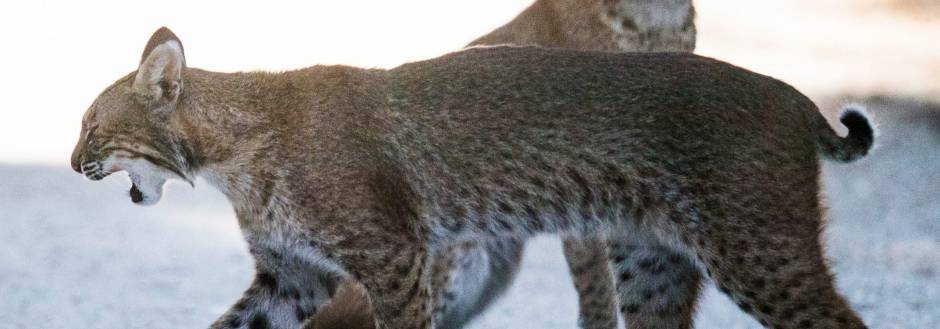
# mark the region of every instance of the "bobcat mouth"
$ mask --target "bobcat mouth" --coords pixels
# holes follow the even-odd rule
[[[139,205],[153,205],[160,201],[162,197],[164,185],[168,179],[159,175],[155,175],[153,172],[133,170],[137,168],[129,168],[127,171],[131,180],[131,187],[128,193],[133,203]]]
[[[88,161],[80,165],[81,173],[90,180],[97,181],[102,179],[115,172],[126,171],[131,181],[131,186],[127,193],[133,203],[139,205],[154,205],[161,200],[165,183],[171,178],[181,178],[192,184],[192,181],[181,175],[176,171],[155,165],[151,162],[141,158],[110,158],[98,161]]]

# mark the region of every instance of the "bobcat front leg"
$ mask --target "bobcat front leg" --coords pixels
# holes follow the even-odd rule
[[[210,326],[211,329],[262,328],[300,328],[305,321],[316,313],[318,307],[328,300],[344,277],[344,273],[339,273],[328,269],[298,264],[285,263],[282,259],[270,259],[270,253],[264,259],[254,252],[257,262],[256,275],[251,285],[233,306]]]

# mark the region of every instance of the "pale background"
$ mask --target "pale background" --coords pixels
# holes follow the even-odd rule
[[[405,62],[430,58],[452,51],[507,21],[530,4],[531,0],[365,0],[357,1],[265,1],[263,6],[254,1],[170,1],[148,2],[120,1],[4,1],[0,6],[0,61],[0,94],[4,98],[0,112],[0,162],[34,162],[65,163],[79,129],[79,121],[85,109],[104,87],[135,68],[147,38],[159,26],[168,26],[183,40],[189,66],[218,71],[281,70],[320,64],[344,64],[368,67],[392,67]],[[698,0],[700,41],[697,53],[722,59],[786,81],[811,94],[878,91],[911,94],[940,94],[940,18],[918,11],[922,17],[914,20],[885,4],[904,0]]]
[[[529,0],[335,0],[294,2],[178,1],[143,2],[117,1],[0,2],[0,232],[0,328],[203,328],[231,304],[250,280],[252,269],[232,213],[223,197],[202,183],[195,190],[172,184],[167,198],[157,207],[141,208],[127,202],[127,178],[117,175],[95,185],[68,171],[68,157],[78,133],[80,117],[97,94],[114,80],[135,69],[145,41],[158,26],[170,26],[183,40],[189,66],[218,71],[283,70],[318,64],[344,64],[368,67],[392,67],[405,62],[430,58],[452,51],[509,20],[530,4]],[[855,165],[826,165],[824,179],[832,209],[827,241],[841,289],[873,328],[940,328],[940,124],[940,69],[940,0],[698,0],[699,52],[784,80],[818,100],[828,116],[840,102],[857,100],[870,104],[882,127],[877,153]],[[556,240],[545,238],[531,243],[520,279],[507,296],[475,324],[473,328],[573,328],[576,320],[576,301]],[[757,325],[711,289],[703,300],[697,323],[699,328],[749,328]]]

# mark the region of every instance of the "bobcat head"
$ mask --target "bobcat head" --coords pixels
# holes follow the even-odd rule
[[[138,70],[120,79],[101,93],[84,115],[79,139],[71,156],[71,168],[92,180],[99,180],[114,172],[127,171],[132,182],[129,194],[134,203],[142,205],[152,205],[160,200],[165,182],[171,178],[179,178],[192,184],[194,163],[192,155],[179,132],[180,117],[178,113],[186,96],[182,79],[185,66],[183,47],[178,38],[168,28],[160,28],[153,35],[147,44],[141,58]]]

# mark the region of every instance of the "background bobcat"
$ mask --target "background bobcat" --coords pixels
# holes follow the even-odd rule
[[[315,279],[333,280],[324,269],[347,270],[367,286],[381,325],[393,328],[431,327],[429,254],[453,241],[562,231],[589,234],[612,231],[674,247],[678,254],[668,262],[691,261],[702,268],[746,311],[770,327],[865,327],[834,289],[819,246],[818,153],[836,161],[851,161],[867,153],[874,133],[864,116],[854,109],[841,118],[850,135],[840,139],[808,99],[781,82],[713,60],[684,54],[604,54],[522,47],[473,49],[385,71],[323,65],[284,73],[218,73],[186,68],[181,42],[169,30],[161,29],[147,43],[139,69],[105,90],[87,112],[72,159],[73,169],[96,181],[115,171],[127,171],[132,178],[131,197],[135,203],[155,203],[165,179],[204,176],[231,200],[258,267],[258,278],[216,327],[295,327],[304,321],[324,295]],[[625,308],[654,308],[658,317],[670,317],[674,311],[660,302],[684,281],[643,293],[645,303]],[[640,260],[638,270],[664,275],[665,264]]]
[[[509,44],[601,51],[693,51],[695,44],[694,8],[690,0],[653,1],[645,0],[627,0],[613,1],[539,0],[507,24],[472,42],[470,46]],[[614,296],[613,278],[607,264],[608,256],[605,240],[565,238],[565,252],[580,300],[580,323],[583,328],[613,328],[617,323],[618,299],[625,305],[640,303],[644,291],[657,288],[666,282],[685,280],[684,286],[675,292],[678,296],[665,300],[680,313],[668,318],[652,316],[652,310],[645,308],[629,312],[624,308],[623,316],[629,327],[682,327],[691,325],[692,306],[700,288],[694,264],[683,262],[669,266],[669,275],[658,276],[644,275],[644,271],[631,271],[642,260],[654,259],[665,260],[676,254],[670,248],[651,241],[628,241],[615,245],[615,255],[611,262],[617,274],[619,298]],[[474,241],[459,243],[434,256],[435,322],[439,328],[459,328],[481,312],[508,287],[518,270],[524,244],[522,239],[514,238],[509,241]],[[340,323],[330,319],[343,319],[359,316],[370,316],[370,310],[355,311],[350,305],[368,306],[360,301],[344,301],[345,296],[364,296],[364,294],[343,294],[334,302],[345,305],[318,313],[319,323]],[[619,280],[621,273],[631,273],[635,280]],[[638,249],[630,256],[624,253],[623,248]],[[343,328],[342,325],[331,326],[320,324],[319,328]],[[347,314],[333,314],[341,310]]]

